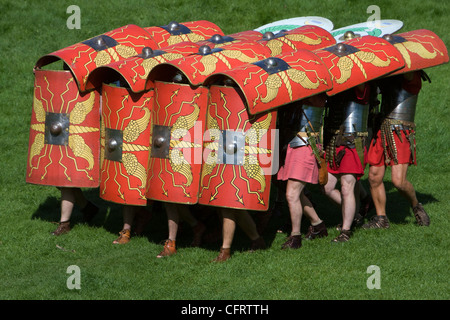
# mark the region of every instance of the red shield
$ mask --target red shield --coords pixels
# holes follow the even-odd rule
[[[199,202],[201,204],[222,207],[263,211],[268,210],[273,159],[272,155],[276,118],[276,112],[270,112],[260,115],[251,117],[248,113],[238,88],[231,87],[211,86],[206,123],[206,131],[204,139],[204,161],[202,169]]]
[[[152,76],[158,79],[163,79],[165,75],[172,73],[171,69],[168,65],[176,68],[182,72],[189,80],[193,85],[201,85],[207,77],[213,74],[231,70],[241,65],[256,62],[278,54],[290,52],[304,48],[311,50],[324,47],[336,42],[328,31],[315,26],[305,26],[293,30],[277,34],[272,37],[264,38],[258,41],[236,41],[224,46],[200,46],[198,54],[188,56],[157,67]]]
[[[240,42],[255,42],[262,39],[263,35],[257,31],[250,30],[246,31],[240,32],[237,33],[223,36],[218,34],[213,35],[212,37],[206,40],[197,42],[200,46],[203,45],[207,45],[212,48],[218,48],[234,44]]]
[[[207,89],[203,87],[192,87],[186,84],[180,84],[155,81],[155,97],[152,115],[152,132],[147,184],[147,198],[155,200],[177,203],[193,204],[198,202],[198,191],[202,160],[202,151],[203,125],[206,114]]]
[[[162,49],[153,50],[147,47],[138,55],[97,68],[90,74],[88,81],[95,87],[101,86],[102,82],[106,79],[116,79],[118,75],[114,72],[120,74],[134,92],[141,92],[146,90],[150,90],[153,86],[153,82],[148,80],[148,76],[152,69],[159,64],[180,58],[197,52],[199,45],[191,42],[184,42],[166,47]]]
[[[271,51],[264,44],[257,42],[237,42],[230,45],[218,48],[212,48],[208,46],[204,46],[200,47],[198,53],[157,66],[151,74],[151,78],[162,79],[173,73],[176,68],[182,72],[193,85],[201,85],[206,77],[214,73],[232,69],[238,66],[246,63],[255,62],[269,56]]]
[[[106,200],[118,203],[133,205],[141,205],[145,206],[147,202],[145,197],[149,149],[151,108],[153,101],[153,90],[141,93],[135,93],[128,89],[104,84],[102,88],[102,122],[101,155],[100,197]]]
[[[252,114],[257,114],[280,106],[295,101],[332,89],[332,82],[326,65],[312,52],[305,50],[296,50],[280,56],[267,58],[267,59],[251,64],[246,64],[228,71],[224,71],[220,75],[212,76],[206,80],[206,83],[212,83],[221,77],[225,76],[234,80],[244,93],[249,112]]]
[[[276,56],[290,51],[302,49],[313,50],[318,49],[332,45],[336,43],[334,37],[326,30],[317,26],[311,25],[307,25],[287,31],[277,33],[272,39],[268,38],[266,45],[271,49],[271,56]],[[261,40],[264,41],[265,37]]]
[[[100,119],[100,102],[99,93],[95,91],[80,93],[77,85],[70,71],[59,71],[37,70],[35,74],[34,95],[29,144],[26,181],[29,183],[56,186],[73,187],[97,187],[99,182]]]
[[[60,59],[64,61],[74,74],[80,90],[82,92],[93,88],[93,86],[87,83],[88,77],[91,71],[100,66],[108,64],[112,62],[122,60],[137,55],[145,47],[156,48],[156,44],[150,36],[144,29],[134,25],[127,25],[79,43],[54,52],[39,59],[36,65],[36,69]]]
[[[435,34],[428,30],[422,29],[399,34],[385,35],[383,38],[387,40],[397,48],[402,55],[405,62],[405,67],[393,73],[395,74],[400,74],[412,71],[419,70],[443,64],[448,63],[449,59],[447,49],[442,40]]]
[[[208,39],[209,38],[216,34],[224,35],[219,27],[213,23],[205,20],[186,22],[183,23],[171,22],[167,25],[163,26],[157,26],[144,28],[151,36],[157,44],[157,48],[161,48],[182,42],[196,42]]]
[[[384,39],[372,36],[363,36],[346,41],[330,47],[314,51],[314,53],[322,59],[331,74],[333,84],[333,88],[326,93],[329,95],[333,95],[374,79],[383,76],[401,68],[404,66],[404,61],[400,53],[394,46]]]

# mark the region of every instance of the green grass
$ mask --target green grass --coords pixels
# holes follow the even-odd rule
[[[319,213],[329,227],[329,238],[304,243],[300,250],[280,251],[285,235],[274,232],[286,217],[272,219],[265,236],[269,249],[248,254],[248,240],[239,229],[233,244],[233,258],[224,264],[209,263],[218,253],[220,242],[201,248],[189,248],[190,232],[186,226],[179,237],[177,255],[168,259],[155,259],[167,234],[166,215],[156,208],[143,237],[133,239],[127,246],[111,245],[121,227],[122,219],[120,206],[100,200],[97,189],[85,190],[88,197],[102,207],[92,226],[80,223],[80,214],[76,209],[73,219],[75,226],[69,234],[58,237],[49,234],[56,226],[50,222],[59,220],[59,194],[56,188],[25,184],[25,178],[32,100],[34,63],[43,55],[121,26],[132,23],[142,26],[163,25],[172,20],[188,21],[205,19],[214,22],[227,34],[252,29],[275,20],[308,15],[323,16],[333,21],[336,28],[365,21],[370,15],[365,12],[368,6],[374,4],[380,6],[382,19],[398,19],[404,22],[403,31],[425,28],[436,32],[448,46],[450,42],[447,20],[450,13],[448,1],[397,1],[395,5],[390,1],[250,1],[111,1],[98,3],[93,1],[17,1],[1,0],[0,5],[1,18],[0,23],[0,129],[1,141],[0,166],[0,300],[71,299],[142,299],[163,300],[168,299],[232,300],[381,299],[398,300],[405,299],[446,300],[450,299],[448,221],[450,168],[449,161],[449,65],[428,69],[432,84],[424,83],[416,116],[419,167],[410,167],[409,177],[431,218],[431,227],[418,227],[406,202],[394,189],[387,176],[388,208],[392,227],[387,230],[357,230],[349,243],[332,245],[330,241],[337,233],[334,227],[340,222],[340,212],[312,186],[311,190]],[[76,3],[81,9],[81,30],[66,29],[66,7]],[[69,290],[65,284],[69,276],[66,271],[71,264],[81,268],[81,290]],[[369,290],[366,286],[369,265],[379,265],[381,273],[381,289]],[[367,174],[362,181],[367,188]]]

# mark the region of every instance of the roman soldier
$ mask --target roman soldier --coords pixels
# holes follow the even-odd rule
[[[410,165],[417,165],[415,131],[415,116],[418,98],[422,85],[423,80],[429,80],[423,69],[448,62],[448,54],[445,46],[441,39],[431,31],[422,29],[394,35],[387,35],[383,37],[396,47],[402,54],[405,63],[405,67],[382,79],[377,82],[381,95],[381,106],[377,116],[378,121],[368,153],[369,173],[369,180],[372,196],[376,210],[376,215],[367,223],[362,226],[366,229],[373,228],[389,228],[389,221],[386,212],[386,196],[383,179],[387,166],[391,168],[391,175],[392,183],[397,189],[409,202],[418,225],[427,227],[430,223],[430,219],[422,204],[418,201],[415,190],[412,184],[407,178],[407,170]]]
[[[343,223],[340,227],[340,234],[332,241],[337,242],[348,241],[352,233],[351,228],[355,214],[357,201],[356,196],[360,193],[354,189],[358,187],[357,181],[363,176],[365,162],[364,158],[366,141],[368,135],[367,125],[372,88],[370,81],[397,70],[405,65],[397,49],[386,40],[371,36],[354,37],[330,47],[315,52],[321,57],[332,75],[333,85],[332,90],[327,91],[327,114],[325,119],[324,140],[328,170],[328,180],[323,189],[325,194],[334,202],[341,207]],[[341,191],[335,188],[339,179],[341,183]]]

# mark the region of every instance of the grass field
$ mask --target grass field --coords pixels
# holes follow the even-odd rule
[[[252,29],[276,20],[300,16],[323,16],[333,21],[335,28],[366,21],[371,14],[366,12],[369,5],[378,5],[382,19],[398,19],[404,22],[403,32],[424,28],[435,32],[450,46],[449,22],[450,1],[327,1],[218,0],[214,1],[159,0],[147,1],[24,1],[0,0],[0,133],[1,137],[0,174],[0,300],[15,300],[145,299],[154,300],[443,300],[450,299],[449,244],[450,167],[449,163],[450,119],[450,97],[449,64],[427,70],[433,83],[424,83],[416,115],[419,166],[410,168],[409,177],[431,218],[430,227],[418,227],[407,203],[394,189],[387,173],[388,212],[392,227],[387,230],[357,230],[350,242],[342,244],[329,243],[337,234],[335,227],[340,221],[340,213],[314,186],[310,188],[318,212],[327,224],[330,236],[304,244],[300,250],[280,251],[285,235],[276,233],[276,229],[286,217],[273,217],[264,236],[269,249],[248,254],[249,242],[239,229],[234,242],[232,259],[220,265],[208,262],[218,254],[220,242],[200,248],[189,248],[190,231],[185,227],[178,240],[178,254],[168,259],[155,259],[162,247],[160,242],[167,237],[166,215],[156,206],[144,235],[123,246],[111,245],[122,225],[121,207],[98,199],[98,189],[85,190],[89,199],[101,206],[101,212],[94,220],[94,226],[82,225],[80,212],[76,211],[72,220],[75,226],[69,234],[58,237],[50,236],[59,217],[59,191],[53,187],[25,184],[25,178],[33,89],[33,67],[38,57],[127,24],[143,26],[164,25],[173,20],[179,21],[208,20],[217,24],[227,34]],[[73,3],[81,8],[81,29],[68,30],[66,8]],[[77,265],[81,272],[81,289],[69,290],[66,284],[68,278],[67,267]],[[366,271],[371,264],[380,267],[381,289],[369,289],[366,283],[371,274]],[[361,179],[367,188],[367,175]]]

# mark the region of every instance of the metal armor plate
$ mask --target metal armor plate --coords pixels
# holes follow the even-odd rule
[[[351,39],[330,47],[314,51],[314,53],[322,59],[331,74],[333,84],[333,88],[326,93],[329,95],[333,95],[374,79],[378,78],[404,67],[404,61],[400,53],[394,46],[384,39],[372,36],[364,36]]]
[[[193,21],[180,23],[173,21],[164,26],[156,26],[144,28],[147,31],[157,44],[157,48],[162,48],[182,42],[196,42],[208,39],[216,34],[223,35],[222,30],[214,23],[205,20]]]
[[[344,120],[341,125],[343,132],[348,133],[367,132],[367,125],[369,110],[369,104],[364,105],[353,101],[349,101],[351,102],[347,103],[344,109]]]
[[[87,84],[89,73],[98,67],[136,55],[145,47],[149,47],[156,48],[156,44],[147,32],[142,28],[135,25],[127,25],[87,40],[56,51],[40,58],[36,64],[36,69],[60,59],[64,61],[74,74],[80,91],[82,92],[93,88],[92,84]]]
[[[416,70],[419,70],[443,64],[448,63],[449,59],[447,49],[443,41],[434,33],[428,30],[422,29],[398,34],[386,35],[382,37],[395,46],[401,53],[405,62],[405,67],[393,73],[395,74],[400,74]]]
[[[147,172],[149,151],[151,110],[153,102],[153,90],[140,93],[135,93],[126,88],[103,84],[102,89],[102,120],[101,155],[100,197],[105,200],[117,203],[133,205],[140,205],[145,206],[147,202],[145,194],[146,190]]]
[[[152,112],[152,129],[150,155],[149,160],[146,197],[150,199],[168,202],[190,204],[195,204],[198,200],[198,192],[202,161],[202,145],[208,90],[203,87],[191,87],[190,85],[155,81],[154,106]]]
[[[306,133],[308,131],[314,134],[316,132],[319,134],[322,128],[322,122],[324,111],[324,107],[319,107],[311,106],[303,104],[294,110],[294,112],[288,114],[291,116],[289,123],[291,125],[288,127],[297,128],[295,132],[302,132]],[[289,145],[292,147],[304,146],[309,144],[308,139],[297,135],[292,139],[290,140]],[[287,128],[280,128],[283,129],[289,129]],[[294,120],[296,123],[294,124]],[[278,125],[281,126],[281,124]]]
[[[331,89],[332,83],[328,70],[321,60],[309,50],[297,50],[275,57],[271,57],[261,61],[251,64],[245,64],[231,70],[222,72],[221,74],[212,76],[206,80],[206,83],[214,83],[221,77],[231,78],[241,89],[245,96],[246,101],[250,114],[258,114],[278,107]]]
[[[206,130],[204,140],[204,161],[201,176],[199,203],[206,205],[239,209],[243,209],[264,211],[268,209],[269,201],[271,178],[274,161],[272,152],[275,140],[274,136],[276,119],[276,112],[270,112],[256,116],[249,115],[241,95],[239,88],[218,86],[210,86],[210,98],[208,104],[208,110],[206,122]]]
[[[36,184],[66,187],[97,187],[99,182],[100,121],[100,100],[99,93],[95,91],[80,94],[77,84],[70,71],[36,70],[35,75],[33,107],[32,111],[27,166],[26,182]]]

